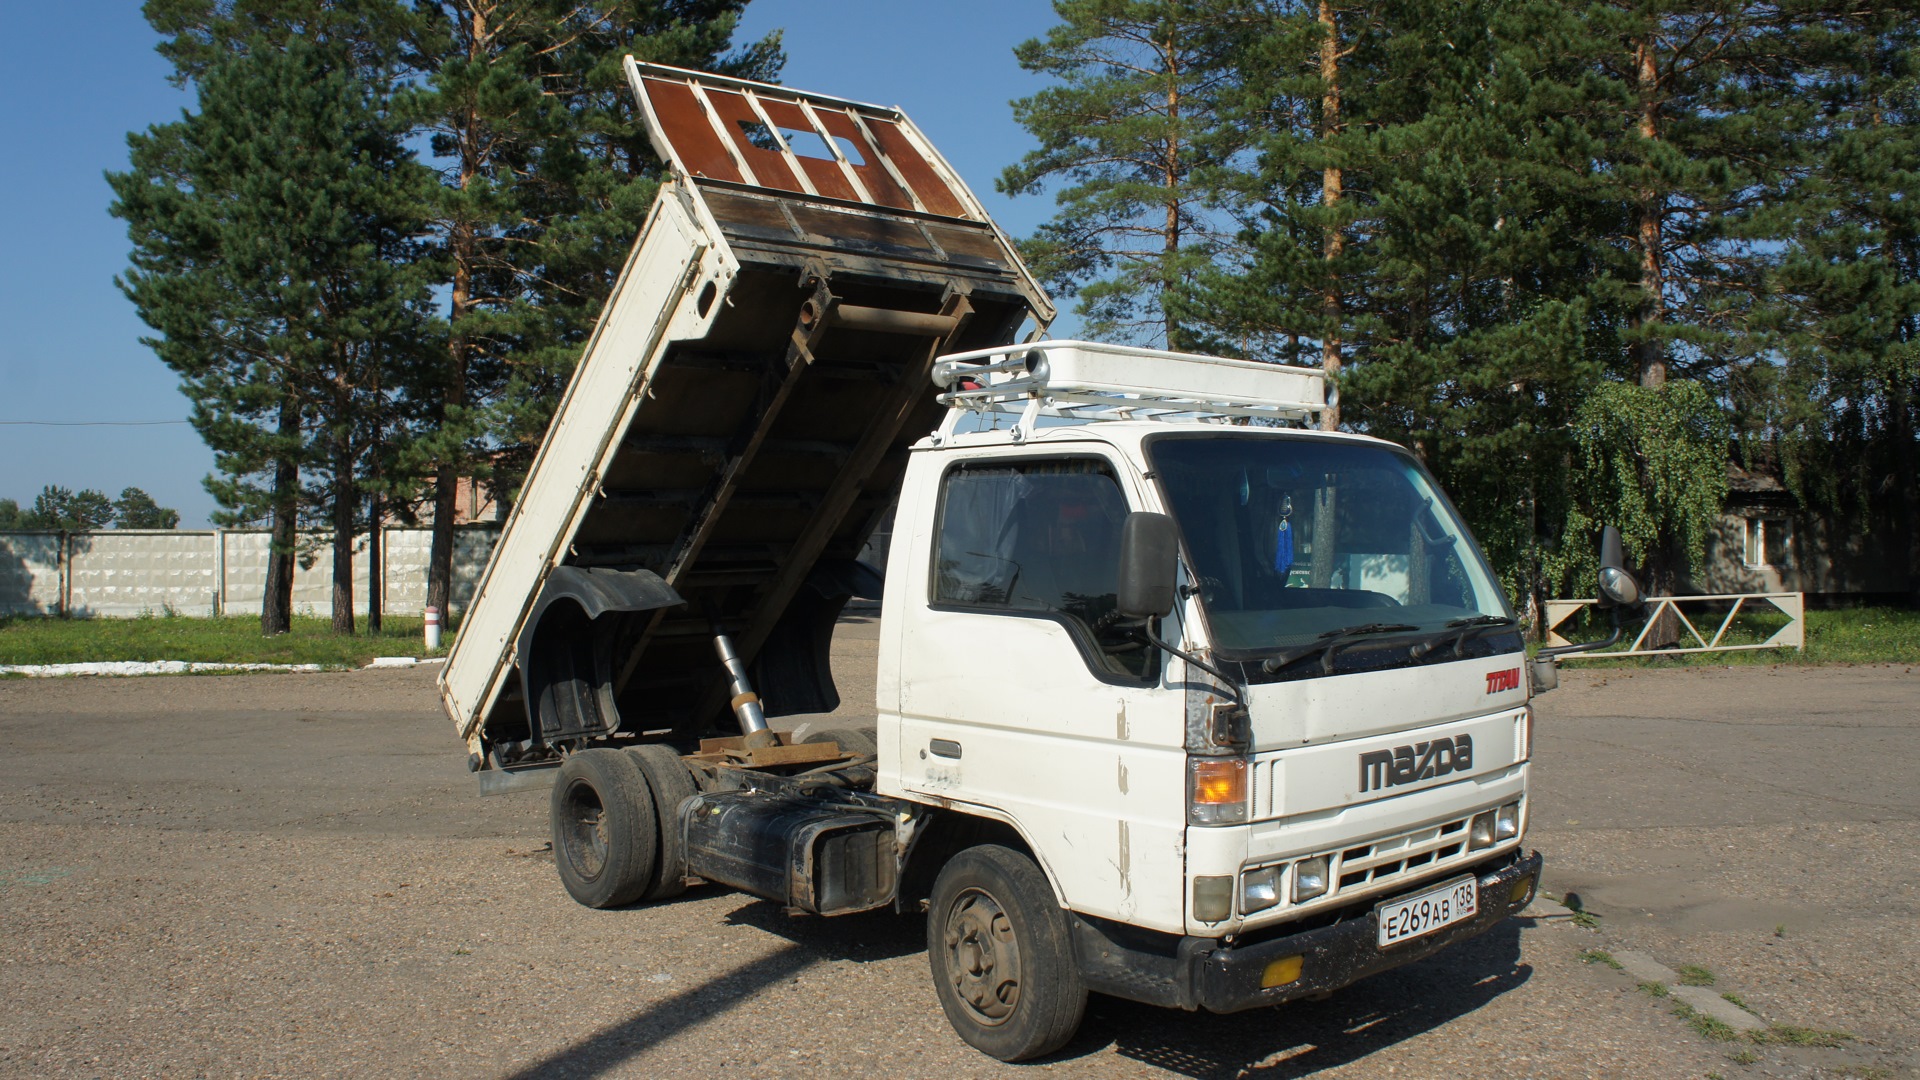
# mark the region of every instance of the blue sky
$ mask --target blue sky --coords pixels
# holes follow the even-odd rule
[[[181,511],[183,527],[204,527],[214,505],[200,481],[213,468],[212,455],[185,423],[133,426],[29,426],[14,421],[140,421],[183,420],[189,408],[172,375],[138,340],[147,330],[112,281],[125,266],[128,245],[122,223],[106,214],[112,196],[102,174],[126,167],[125,133],[176,118],[193,101],[166,83],[168,67],[152,50],[157,38],[139,15],[137,3],[46,3],[41,0],[0,0],[0,12],[13,40],[24,43],[0,69],[0,146],[0,200],[13,215],[0,240],[0,494],[26,505],[45,483],[117,493],[130,485]],[[1011,234],[1024,235],[1049,214],[1048,196],[1008,199],[993,192],[993,178],[1033,144],[1012,119],[1008,102],[1042,86],[1011,58],[1012,45],[1041,33],[1056,20],[1046,0],[973,0],[963,20],[937,4],[899,0],[844,0],[829,6],[792,0],[753,0],[741,29],[743,41],[783,27],[789,59],[783,81],[797,87],[899,107],[913,117]]]

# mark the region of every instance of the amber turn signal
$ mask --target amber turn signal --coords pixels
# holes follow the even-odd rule
[[[1190,762],[1190,822],[1197,824],[1216,824],[1245,821],[1247,796],[1247,764],[1244,758],[1192,758]]]

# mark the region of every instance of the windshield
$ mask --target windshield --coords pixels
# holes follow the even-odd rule
[[[1436,486],[1410,455],[1383,446],[1335,439],[1245,434],[1158,435],[1147,444],[1153,470],[1182,537],[1216,651],[1232,659],[1285,656],[1317,642],[1418,637],[1507,624],[1512,614],[1466,529]]]

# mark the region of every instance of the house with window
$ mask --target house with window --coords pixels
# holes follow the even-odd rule
[[[1704,568],[1693,576],[1692,587],[1701,593],[1802,592],[1817,603],[1904,602],[1908,596],[1915,553],[1901,550],[1900,534],[1891,514],[1879,507],[1809,506],[1797,499],[1776,474],[1730,465],[1729,492],[1713,534],[1709,537]]]

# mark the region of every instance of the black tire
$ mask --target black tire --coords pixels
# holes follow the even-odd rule
[[[679,811],[682,804],[697,793],[692,777],[680,755],[671,748],[660,744],[645,744],[628,749],[647,781],[651,791],[656,812],[657,848],[656,869],[643,894],[646,900],[666,900],[684,893],[687,871],[684,841],[679,822]]]
[[[609,908],[631,903],[643,893],[655,875],[658,829],[652,794],[637,762],[628,754],[614,749],[590,749],[569,755],[559,769],[549,802],[555,864],[566,891],[578,902],[591,908]]]
[[[830,742],[837,743],[844,753],[862,757],[877,755],[877,742],[872,729],[824,729],[823,730],[809,734],[802,740],[803,744]]]
[[[1071,947],[1067,920],[1041,870],[1026,856],[1000,845],[982,845],[962,851],[943,867],[933,887],[928,920],[929,957],[936,993],[952,1027],[966,1042],[990,1056],[1010,1062],[1039,1057],[1063,1046],[1079,1029],[1088,995]]]

